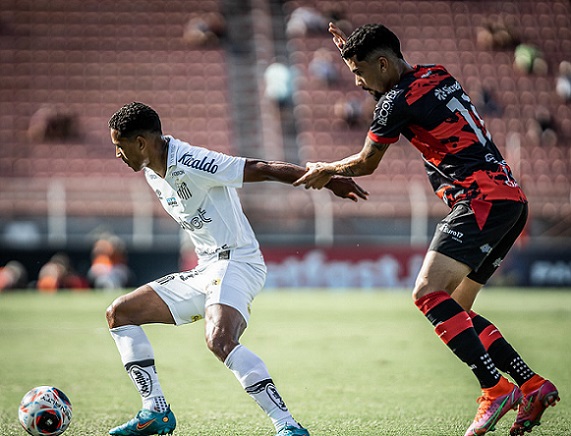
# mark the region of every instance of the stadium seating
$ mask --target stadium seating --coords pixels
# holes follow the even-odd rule
[[[185,25],[192,16],[221,10],[219,0],[169,0],[167,9],[162,2],[143,0],[116,2],[96,0],[3,0],[0,12],[0,132],[3,142],[0,148],[0,214],[7,216],[46,212],[49,180],[60,179],[68,191],[69,212],[91,216],[98,213],[126,215],[132,212],[121,197],[122,190],[141,186],[115,157],[107,129],[107,119],[121,105],[135,99],[150,104],[161,114],[164,130],[195,143],[229,153],[236,153],[232,112],[242,110],[229,98],[226,46],[196,47],[182,38]],[[527,0],[466,2],[441,0],[365,1],[291,0],[283,2],[286,15],[301,6],[312,7],[325,16],[333,6],[353,28],[367,22],[383,22],[401,37],[404,55],[412,63],[442,63],[458,78],[475,99],[484,85],[492,88],[503,113],[483,116],[495,139],[530,197],[533,217],[556,221],[570,212],[571,151],[571,107],[560,100],[553,89],[558,63],[571,53],[571,7],[566,0],[540,1]],[[297,155],[300,162],[344,157],[360,150],[370,118],[370,99],[354,86],[353,76],[336,57],[334,65],[340,80],[327,86],[310,73],[310,63],[316,50],[323,47],[338,55],[325,29],[305,36],[290,35],[286,42],[290,61],[298,75],[293,111],[297,130]],[[343,219],[410,217],[412,188],[427,198],[430,217],[441,216],[447,208],[435,200],[423,170],[418,152],[403,139],[389,149],[377,173],[361,182],[372,193],[369,201],[356,204],[334,201],[335,214]],[[476,30],[487,20],[508,17],[523,41],[539,47],[550,69],[546,75],[524,75],[513,70],[513,49],[485,50],[478,46]],[[68,118],[70,131],[62,138],[37,140],[30,129],[32,120],[38,119],[41,128],[42,107]],[[244,203],[251,206],[250,213],[302,216],[312,213],[272,201],[254,201],[265,194],[257,189]],[[546,108],[555,118],[557,140],[540,139],[529,132],[539,106]],[[335,105],[352,98],[364,107],[362,120],[351,127],[338,115]],[[104,197],[95,198],[95,186],[101,186]],[[94,193],[81,200],[80,189]],[[305,193],[291,193],[292,198],[304,198]],[[265,28],[262,40],[272,33]],[[162,214],[156,201],[153,211]],[[254,84],[262,77],[249,77]]]
[[[68,195],[68,210],[90,216],[104,211],[126,215],[128,208],[115,206],[100,208],[101,204],[120,191],[124,178],[131,179],[132,175],[114,156],[114,149],[110,142],[107,121],[120,106],[133,100],[142,101],[154,107],[161,116],[165,132],[220,151],[232,152],[230,116],[226,87],[227,80],[223,48],[219,46],[200,47],[192,46],[183,39],[184,26],[191,17],[218,10],[218,2],[170,0],[166,9],[158,2],[140,0],[130,3],[81,0],[16,0],[3,1],[0,18],[0,134],[4,142],[0,152],[0,166],[2,181],[0,214],[28,213],[26,202],[11,202],[12,197],[27,198],[28,193],[12,191],[25,188],[26,184],[11,184],[9,178],[37,179],[44,182],[33,185],[41,197],[46,197],[46,178],[63,179],[67,188],[95,186],[100,177],[118,181],[100,190],[100,202],[83,201],[74,206],[74,195]],[[67,137],[42,138],[42,117],[38,115],[38,138],[30,138],[30,123],[41,108],[66,113],[73,117],[75,128]],[[36,208],[44,203],[30,202]],[[87,183],[78,185],[77,181],[82,179]]]
[[[529,0],[513,2],[422,1],[336,2],[337,9],[344,11],[343,18],[354,27],[370,22],[382,22],[400,36],[404,55],[413,64],[442,63],[459,79],[473,98],[477,98],[483,86],[493,89],[503,113],[483,115],[497,143],[529,195],[533,217],[555,219],[566,216],[570,209],[571,152],[569,146],[571,138],[571,109],[555,94],[555,79],[559,62],[569,58],[571,39],[571,6],[565,1],[539,2]],[[291,60],[302,76],[296,98],[302,109],[297,111],[298,117],[300,160],[328,160],[349,155],[361,149],[366,127],[350,128],[336,117],[332,106],[337,100],[354,92],[354,79],[341,62],[336,63],[342,80],[330,87],[311,79],[308,66],[314,51],[324,46],[336,54],[336,49],[326,33],[290,39]],[[376,213],[391,215],[398,210],[405,216],[409,215],[407,183],[400,183],[404,175],[415,174],[422,170],[412,161],[420,161],[416,151],[402,140],[390,147],[377,173],[362,183],[371,191],[371,201],[380,203]],[[513,48],[498,50],[485,50],[477,45],[477,29],[487,20],[508,17],[523,41],[537,46],[548,63],[549,71],[544,75],[524,75],[513,70]],[[534,119],[538,105],[544,107],[554,116],[557,129],[557,141],[534,141],[527,132]],[[288,10],[294,10],[300,6],[311,7],[326,16],[332,3],[324,0],[288,1]],[[341,203],[335,203],[337,213],[367,214],[371,204],[356,205],[360,212],[349,212]],[[507,147],[507,138],[514,138],[515,133],[519,139],[520,149]],[[418,185],[423,187],[427,196],[433,195],[427,181]],[[430,213],[441,216],[443,209],[435,206]],[[392,200],[400,207],[385,207]],[[399,193],[391,197],[386,191]]]

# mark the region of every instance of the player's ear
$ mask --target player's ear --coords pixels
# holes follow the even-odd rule
[[[387,71],[389,62],[386,56],[379,56],[378,61],[379,70],[384,73],[385,72]]]
[[[142,150],[145,148],[146,144],[146,138],[142,135],[138,135],[136,138],[137,144],[139,149]]]

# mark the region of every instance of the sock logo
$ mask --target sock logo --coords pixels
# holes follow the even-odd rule
[[[144,398],[148,397],[151,393],[152,389],[152,380],[150,374],[144,369],[137,365],[134,365],[129,368],[129,375],[133,381],[137,388],[141,396]]]
[[[266,385],[265,389],[268,396],[276,405],[279,408],[283,411],[288,411],[287,407],[285,403],[279,394],[276,388],[272,383]]]

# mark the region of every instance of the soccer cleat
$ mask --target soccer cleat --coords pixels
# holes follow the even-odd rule
[[[292,426],[288,425],[289,426],[282,427],[275,436],[309,436],[309,431],[304,428],[300,426],[299,428],[297,427]]]
[[[114,428],[109,431],[109,435],[126,436],[139,436],[162,435],[172,434],[176,426],[176,419],[169,406],[165,412],[155,412],[147,409],[143,409],[138,412],[135,418],[120,426]]]
[[[524,435],[525,432],[531,432],[532,428],[539,425],[541,417],[545,410],[550,406],[555,406],[557,401],[560,399],[557,388],[548,380],[544,380],[540,387],[525,395],[523,400],[519,407],[516,419],[510,430],[510,436],[517,436]]]
[[[498,420],[506,414],[511,409],[515,410],[522,400],[522,394],[519,388],[511,383],[503,378],[499,381],[509,392],[495,396],[491,396],[489,392],[484,391],[482,396],[477,400],[480,404],[474,420],[466,432],[464,436],[480,436],[485,435],[488,431],[493,431]]]

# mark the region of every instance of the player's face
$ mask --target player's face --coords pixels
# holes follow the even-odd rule
[[[355,84],[370,93],[377,100],[390,90],[398,81],[398,75],[395,79],[392,66],[389,60],[385,57],[381,57],[359,61],[354,57],[344,60],[346,64],[355,77]]]
[[[119,134],[117,130],[111,128],[110,132],[112,141],[116,149],[116,157],[121,159],[131,168],[135,171],[139,171],[148,165],[149,160],[148,159],[144,152],[145,148],[141,141],[140,137],[138,136],[130,140],[126,138],[119,138]]]

